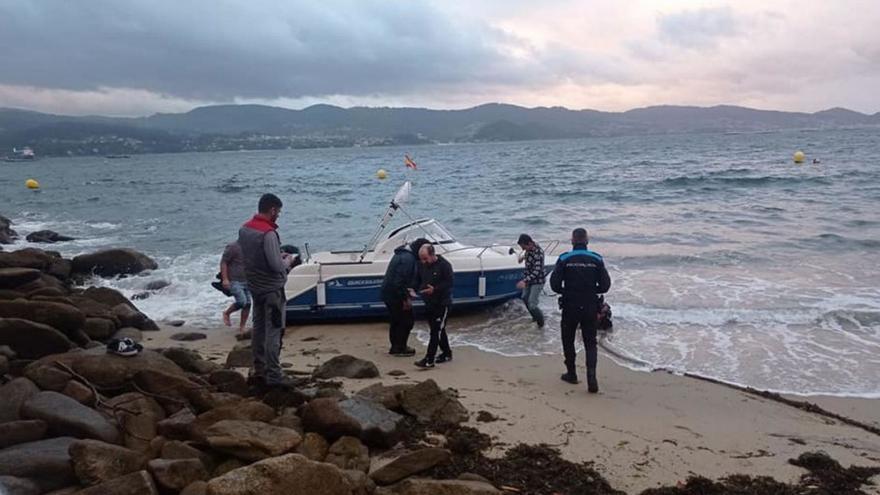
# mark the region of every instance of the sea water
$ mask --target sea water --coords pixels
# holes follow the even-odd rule
[[[97,282],[134,296],[149,280],[164,279],[171,285],[137,304],[155,319],[183,319],[194,325],[216,326],[227,299],[210,287],[225,243],[236,238],[238,226],[254,212],[260,194],[275,192],[286,203],[279,222],[282,241],[312,250],[361,249],[402,181],[413,181],[413,195],[405,210],[413,217],[436,217],[464,242],[512,244],[523,231],[540,240],[566,239],[574,226],[590,230],[590,247],[604,255],[613,281],[608,298],[615,316],[614,350],[653,366],[779,391],[880,397],[880,136],[875,129],[790,131],[765,133],[666,135],[531,142],[397,147],[149,155],[113,160],[97,157],[43,159],[33,163],[0,164],[0,212],[13,220],[19,233],[49,228],[78,240],[51,246],[68,256],[112,246],[134,247],[156,258],[161,267],[147,276]],[[449,328],[453,345],[470,345],[511,356],[560,353],[558,308],[548,286],[541,304],[548,315],[547,327],[538,330],[519,301],[478,314],[454,319]],[[795,165],[790,156],[799,149],[822,163]],[[420,166],[415,172],[404,168],[403,155],[408,152]],[[43,188],[37,193],[23,187],[27,177],[39,180]],[[379,167],[390,171],[384,182],[374,176]]]

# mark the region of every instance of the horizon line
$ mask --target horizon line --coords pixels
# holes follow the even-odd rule
[[[143,119],[163,115],[184,115],[201,109],[221,107],[258,107],[299,112],[318,107],[329,107],[342,110],[366,109],[379,110],[387,109],[394,110],[421,110],[441,112],[455,112],[466,111],[493,105],[514,107],[525,110],[557,109],[574,112],[592,112],[608,114],[624,114],[629,112],[654,108],[675,108],[710,109],[723,107],[743,109],[753,111],[811,115],[836,110],[841,110],[867,117],[880,116],[880,111],[872,113],[866,113],[839,106],[831,107],[813,112],[759,108],[740,105],[728,104],[701,105],[671,104],[667,103],[635,107],[626,110],[618,111],[599,110],[592,108],[574,109],[562,105],[546,106],[536,106],[530,107],[513,103],[497,102],[488,102],[462,108],[439,108],[412,106],[379,106],[357,105],[345,107],[328,103],[316,103],[299,108],[295,108],[261,103],[222,103],[194,106],[187,111],[177,112],[155,112],[149,115],[127,116],[91,114],[67,114],[41,111],[25,108],[0,106],[0,111],[8,110],[76,118],[90,118]]]

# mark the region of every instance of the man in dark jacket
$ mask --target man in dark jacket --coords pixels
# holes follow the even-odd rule
[[[433,245],[429,243],[422,246],[419,251],[419,261],[416,284],[418,293],[424,301],[430,330],[430,339],[425,358],[414,364],[421,368],[433,368],[435,363],[443,363],[452,360],[452,354],[445,328],[448,315],[448,311],[452,301],[453,277],[453,270],[451,264],[441,256],[437,256]],[[442,353],[434,359],[439,345]]]
[[[430,242],[423,238],[419,238],[408,245],[401,246],[394,250],[394,255],[389,262],[383,281],[381,291],[382,298],[389,312],[389,338],[391,347],[389,353],[393,356],[413,356],[416,351],[407,345],[409,336],[414,324],[414,319],[409,290],[415,287],[415,283],[418,261],[418,253],[421,246]]]
[[[280,355],[282,334],[285,324],[285,286],[289,264],[282,256],[276,222],[280,214],[282,203],[278,197],[272,194],[265,194],[259,200],[258,213],[241,227],[238,240],[243,256],[248,287],[252,294],[253,332],[252,336],[253,366],[254,373],[251,379],[257,388],[281,386],[289,386],[290,382],[283,377],[280,364]]]
[[[586,356],[588,392],[598,393],[598,385],[596,371],[598,357],[597,334],[598,295],[609,291],[611,282],[602,257],[598,254],[587,249],[588,235],[586,229],[578,228],[572,232],[573,249],[559,256],[550,280],[552,290],[561,295],[562,321],[561,326],[566,372],[560,379],[573,384],[578,383],[575,363],[576,353],[574,342],[578,326],[581,327]]]

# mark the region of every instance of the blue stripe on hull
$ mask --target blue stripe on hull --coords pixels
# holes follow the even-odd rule
[[[330,321],[377,318],[386,317],[387,311],[380,295],[382,277],[348,277],[331,280],[326,283],[326,305],[320,309],[316,305],[317,299],[316,290],[312,289],[288,301],[286,314],[288,323]],[[479,272],[464,272],[455,274],[455,284],[453,290],[453,311],[476,309],[500,304],[520,296],[521,292],[514,286],[523,277],[523,269],[515,269],[486,272],[486,296],[482,298],[478,297]],[[413,303],[417,314],[424,309],[420,300]]]

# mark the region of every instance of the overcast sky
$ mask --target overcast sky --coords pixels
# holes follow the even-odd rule
[[[616,111],[656,104],[734,104],[770,109],[812,111],[841,106],[868,113],[880,112],[880,0],[740,0],[736,1],[584,0],[301,1],[297,0],[0,0],[0,106],[67,114],[141,115],[188,110],[203,104],[255,102],[297,108],[320,102],[344,105],[462,108],[494,101],[530,106],[559,106]]]

